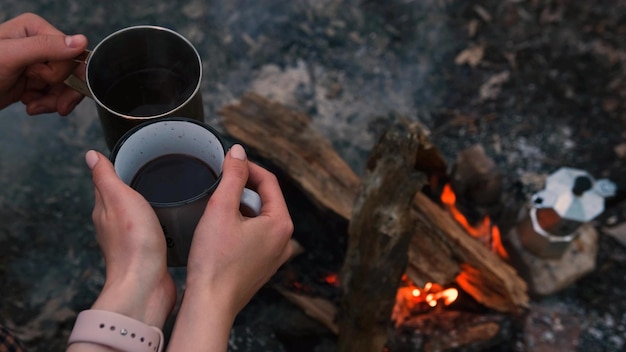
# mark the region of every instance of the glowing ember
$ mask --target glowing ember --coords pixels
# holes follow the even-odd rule
[[[458,291],[453,288],[444,289],[441,285],[429,282],[425,284],[423,288],[418,287],[410,281],[406,275],[404,275],[396,296],[396,302],[392,314],[392,318],[398,326],[412,315],[429,310],[439,305],[444,306],[452,304],[458,297]]]
[[[446,184],[441,195],[441,200],[453,217],[469,234],[478,239],[491,249],[495,253],[504,259],[508,259],[508,255],[502,243],[499,229],[496,225],[492,224],[491,219],[487,216],[476,225],[470,225],[466,218],[458,209],[455,205],[456,201],[456,196],[451,188],[450,184]]]
[[[333,286],[338,287],[339,285],[338,275],[335,273],[334,273],[327,275],[324,279],[324,281],[328,284]]]

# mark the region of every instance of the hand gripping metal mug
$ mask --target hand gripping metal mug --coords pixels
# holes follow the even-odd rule
[[[153,208],[160,222],[164,232],[168,249],[167,256],[169,266],[185,266],[196,226],[204,212],[209,199],[221,181],[222,167],[227,149],[219,134],[211,127],[201,122],[187,118],[168,117],[143,123],[128,131],[114,147],[110,158],[119,177],[145,197]],[[247,216],[255,216],[259,214],[262,206],[261,198],[255,191],[245,188],[241,197],[240,211]]]
[[[87,55],[84,81],[73,75],[64,82],[76,90],[92,98],[96,103],[97,109],[107,146],[111,149],[124,133],[145,121],[170,116],[182,116],[204,121],[203,107],[200,89],[202,73],[202,61],[196,49],[186,38],[174,31],[163,27],[142,25],[125,28],[111,34],[104,39]]]

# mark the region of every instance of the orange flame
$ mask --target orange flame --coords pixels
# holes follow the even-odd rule
[[[446,184],[442,192],[441,197],[442,203],[446,205],[448,210],[456,221],[471,235],[480,240],[503,259],[508,259],[508,254],[502,243],[500,231],[496,225],[492,224],[491,219],[487,216],[478,224],[473,226],[469,223],[465,216],[461,213],[455,205],[456,201],[456,196],[450,185],[451,184]]]
[[[411,316],[411,313],[417,310],[422,310],[435,307],[439,305],[447,306],[453,303],[458,297],[458,291],[454,288],[449,288],[445,289],[439,284],[429,282],[425,284],[423,288],[417,287],[414,283],[410,281],[407,275],[403,275],[401,284],[396,295],[396,301],[391,318],[399,325]]]

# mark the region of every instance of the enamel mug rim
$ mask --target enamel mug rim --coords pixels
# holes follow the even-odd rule
[[[120,151],[126,142],[138,131],[146,127],[156,123],[179,122],[191,123],[203,128],[212,134],[219,143],[223,152],[222,157],[221,164],[223,163],[227,150],[225,142],[218,132],[213,127],[194,119],[183,117],[165,117],[163,118],[149,120],[134,127],[125,133],[118,141],[114,147],[109,158],[115,167],[115,161]],[[195,202],[211,195],[219,184],[222,178],[222,169],[221,166],[215,182],[211,186],[195,196],[183,200],[171,202],[154,202],[148,201],[150,205],[161,208],[174,207],[178,207]]]

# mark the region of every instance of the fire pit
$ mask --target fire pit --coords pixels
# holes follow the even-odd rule
[[[598,235],[588,223],[582,223],[576,240],[564,251],[560,259],[538,257],[521,244],[518,229],[533,202],[530,193],[520,192],[519,187],[505,188],[502,175],[480,145],[460,151],[452,167],[448,167],[421,125],[396,117],[397,122],[380,138],[367,163],[367,172],[362,179],[355,175],[326,140],[310,128],[308,116],[254,94],[246,94],[239,102],[221,109],[225,127],[232,136],[247,145],[252,154],[280,176],[296,225],[295,239],[301,242],[304,252],[290,262],[278,275],[273,287],[282,296],[324,327],[316,336],[338,341],[339,351],[387,351],[484,349],[501,344],[520,332],[520,328],[531,307],[530,296],[545,296],[566,288],[594,269]]]
[[[456,344],[489,344],[491,340],[507,335],[505,321],[523,312],[528,303],[526,284],[506,261],[508,257],[498,228],[488,215],[471,222],[455,206],[457,197],[451,188],[446,166],[420,125],[401,123],[384,136],[369,161],[369,175],[360,181],[336,154],[326,141],[308,128],[305,116],[255,95],[245,95],[239,104],[226,107],[222,112],[229,133],[246,144],[256,156],[265,160],[275,172],[298,185],[295,189],[287,188],[286,192],[297,191],[300,198],[310,199],[311,204],[305,213],[310,215],[315,208],[324,215],[326,223],[336,222],[336,233],[314,234],[319,241],[337,241],[330,249],[302,244],[306,253],[313,248],[324,253],[334,253],[336,271],[313,270],[314,279],[289,264],[282,274],[283,282],[275,284],[280,293],[339,336],[340,349],[350,350],[356,340],[361,349],[376,350],[390,343],[388,329],[391,323],[399,328],[423,315],[437,314],[454,306],[454,320],[472,321],[476,311],[497,317],[465,326]],[[282,136],[272,146],[254,125],[272,121],[271,127],[262,130],[270,136]],[[309,144],[315,144],[317,155],[309,155]],[[296,225],[303,211],[294,210]],[[426,337],[425,341],[438,345],[435,338]]]

